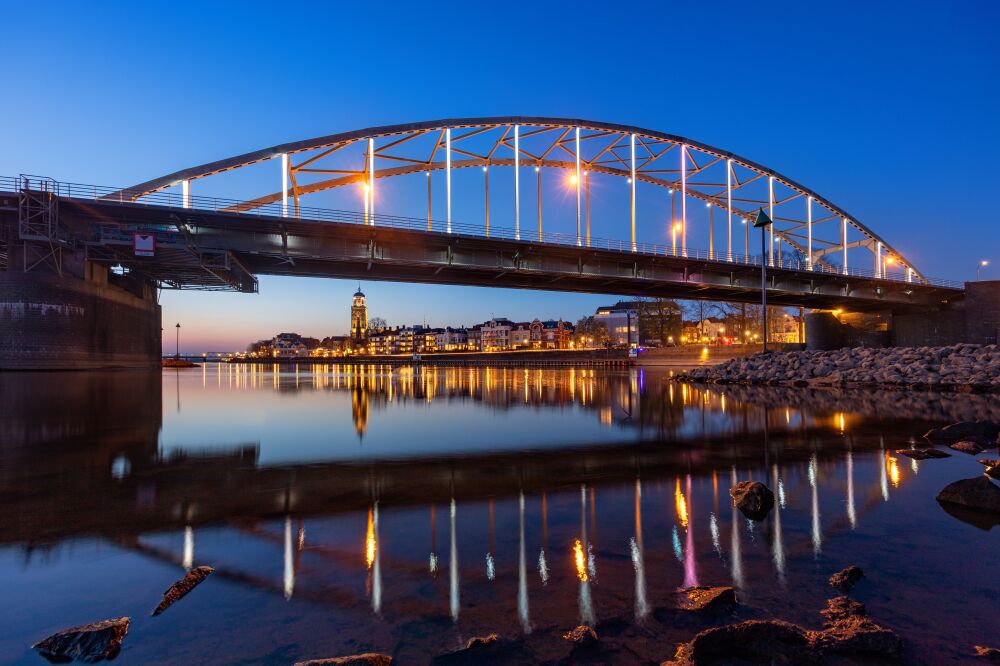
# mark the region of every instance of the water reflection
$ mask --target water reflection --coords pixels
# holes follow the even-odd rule
[[[253,595],[271,595],[299,615],[315,614],[355,641],[374,616],[393,630],[429,617],[451,618],[456,632],[509,621],[512,631],[543,633],[542,626],[626,616],[642,623],[678,585],[732,584],[743,593],[769,599],[786,593],[769,584],[775,577],[790,590],[850,548],[852,531],[889,542],[903,537],[893,527],[909,510],[909,489],[962,459],[954,458],[916,470],[891,453],[937,420],[960,419],[979,396],[943,397],[920,406],[914,396],[895,396],[888,412],[880,395],[678,385],[647,371],[598,372],[591,369],[321,367],[295,372],[273,368],[203,367],[200,372],[156,378],[126,374],[69,378],[58,388],[29,376],[0,376],[0,389],[21,411],[0,413],[0,484],[9,518],[0,522],[0,544],[18,556],[17,568],[4,569],[5,579],[19,581],[23,570],[42,576],[62,558],[74,563],[76,544],[92,540],[116,550],[139,571],[151,561],[172,567],[211,563],[231,594],[251,608]],[[728,487],[745,478],[766,481],[780,497],[766,521],[750,524],[729,502]],[[279,440],[314,439],[326,435],[299,460],[282,457]],[[438,553],[436,506],[448,505],[448,553]],[[442,429],[429,431],[412,424],[440,409]],[[335,435],[350,442],[350,450],[327,432],[332,415],[344,419]],[[538,433],[539,424],[552,421],[559,426]],[[996,407],[979,403],[981,419]]]

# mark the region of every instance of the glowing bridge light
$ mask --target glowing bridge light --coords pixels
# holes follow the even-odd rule
[[[369,508],[368,517],[366,539],[365,555],[368,569],[371,569],[375,560],[376,548],[377,548],[374,528],[373,511]]]
[[[676,480],[675,497],[675,510],[682,527],[688,527],[688,511],[686,499],[681,489],[679,479]]]

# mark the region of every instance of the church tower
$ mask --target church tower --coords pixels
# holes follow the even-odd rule
[[[358,290],[354,295],[351,310],[351,339],[355,346],[363,345],[367,342],[368,328],[368,314],[365,294],[360,291],[360,284]]]

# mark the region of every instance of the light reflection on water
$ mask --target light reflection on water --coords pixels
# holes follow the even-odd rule
[[[0,376],[0,391],[13,407],[0,417],[2,487],[8,511],[0,524],[0,574],[11,583],[0,609],[12,621],[0,633],[0,660],[34,663],[25,646],[62,626],[125,614],[135,617],[125,657],[149,662],[168,645],[178,660],[226,663],[239,659],[279,662],[379,649],[416,664],[470,636],[495,631],[542,645],[558,630],[619,618],[640,623],[663,644],[690,638],[692,627],[674,626],[657,614],[679,586],[733,584],[748,607],[815,627],[827,593],[825,576],[850,563],[860,564],[870,580],[869,610],[919,646],[915,660],[957,657],[957,640],[973,641],[991,622],[975,612],[976,599],[1000,595],[997,585],[960,566],[996,550],[1000,530],[987,531],[944,513],[932,497],[948,481],[973,475],[979,467],[967,456],[904,466],[893,453],[933,424],[968,418],[999,418],[979,396],[929,397],[917,395],[678,385],[648,370],[344,366],[301,368],[207,365],[190,373],[73,375],[58,384],[36,375]],[[210,563],[217,573],[154,624],[144,617],[180,568]],[[779,500],[767,520],[753,524],[728,505],[728,487],[751,478],[775,487]],[[967,595],[971,610],[961,627],[930,600],[944,571],[957,598]],[[188,613],[195,613],[205,629],[177,642]],[[438,509],[447,513],[447,551],[438,552]],[[276,631],[289,648],[265,659]]]

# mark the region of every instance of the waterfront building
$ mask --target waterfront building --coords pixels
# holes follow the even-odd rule
[[[353,296],[351,311],[351,338],[356,348],[361,349],[366,348],[368,333],[368,313],[365,294],[360,289],[360,284],[358,290]]]
[[[526,349],[532,347],[532,334],[530,322],[521,322],[513,324],[510,333],[510,346],[514,349]]]
[[[467,329],[467,349],[477,351],[482,350],[482,324],[478,324]]]
[[[467,329],[463,328],[457,328],[448,327],[441,329],[437,329],[436,340],[436,348],[440,351],[459,351],[467,349],[469,342],[469,334]]]
[[[299,334],[295,333],[280,333],[273,338],[271,342],[271,355],[276,358],[287,357],[293,357],[308,354],[309,349]]]
[[[514,323],[510,320],[506,318],[495,318],[482,324],[481,343],[481,351],[497,351],[506,350],[511,347],[511,331],[514,327]]]
[[[639,343],[640,336],[637,303],[626,301],[621,301],[611,306],[598,307],[593,317],[594,322],[603,325],[606,329],[610,337],[610,343],[616,347],[633,346]]]

